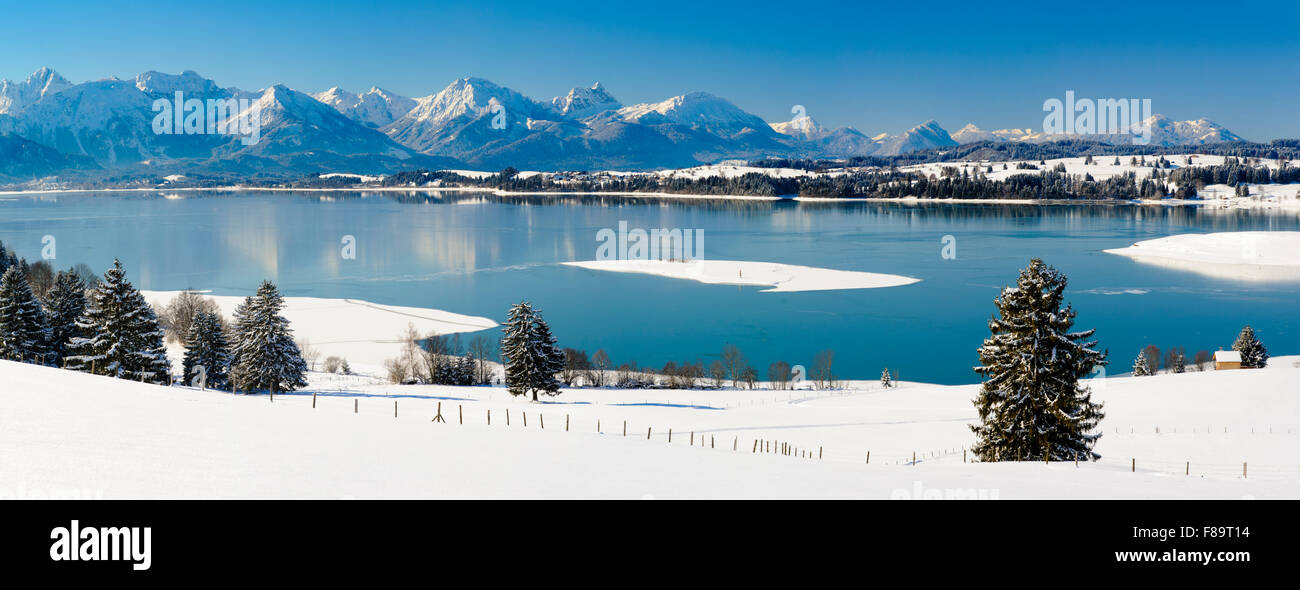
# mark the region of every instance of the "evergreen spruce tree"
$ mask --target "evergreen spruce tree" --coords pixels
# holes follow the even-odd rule
[[[22,270],[17,265],[7,268],[0,279],[0,358],[40,364],[48,364],[54,362],[48,346],[50,334],[45,315],[37,299],[33,294]]]
[[[1145,352],[1140,352],[1134,362],[1133,369],[1133,376],[1149,376],[1152,374],[1150,370],[1148,361]]]
[[[156,314],[143,297],[126,278],[124,268],[116,259],[91,295],[86,314],[77,322],[77,327],[85,336],[75,336],[70,340],[67,361],[68,368],[121,378],[161,384],[167,383],[170,367],[163,339],[164,331],[159,325]]]
[[[533,401],[537,401],[539,392],[548,395],[557,395],[561,384],[556,376],[564,367],[563,357],[547,324],[528,302],[521,302],[510,309],[503,331],[501,351],[505,359],[505,372],[508,391],[513,395],[531,395]]]
[[[67,356],[72,339],[85,336],[76,324],[85,313],[87,304],[85,283],[73,271],[61,271],[55,276],[55,281],[45,299],[45,308],[50,329],[50,348],[55,366],[61,366]]]
[[[1241,364],[1242,368],[1265,368],[1269,356],[1267,350],[1263,343],[1257,339],[1251,326],[1247,325],[1242,330],[1231,348],[1240,353],[1242,360]]]
[[[883,371],[881,377],[881,382],[884,388],[889,389],[892,385],[890,373],[887,367]]]
[[[235,388],[246,391],[269,391],[273,393],[291,391],[307,385],[305,377],[307,366],[293,337],[289,323],[280,313],[283,306],[283,299],[278,290],[270,281],[264,281],[255,296],[249,297],[236,308],[234,320],[235,341],[233,349],[230,378]]]
[[[230,355],[220,318],[213,312],[200,312],[194,317],[185,341],[186,350],[183,361],[183,384],[194,385],[195,378],[199,376],[199,367],[203,368],[203,387],[229,391],[230,385],[229,373]]]
[[[1095,331],[1070,332],[1076,313],[1071,306],[1062,307],[1066,276],[1035,258],[1021,271],[1015,287],[1006,287],[995,301],[1000,316],[989,319],[990,336],[979,350],[981,365],[974,370],[986,378],[975,402],[982,423],[971,427],[978,439],[972,450],[983,462],[1007,459],[1043,460],[1046,456],[1056,460],[1099,459],[1092,449],[1101,434],[1092,432],[1104,416],[1101,404],[1092,402],[1090,389],[1078,383],[1099,365],[1106,365],[1105,353],[1094,350],[1095,341],[1086,341]]]

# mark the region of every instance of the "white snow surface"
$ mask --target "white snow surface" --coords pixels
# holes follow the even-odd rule
[[[718,260],[695,260],[684,262],[660,260],[604,260],[593,261],[565,262],[566,265],[601,271],[648,274],[679,279],[687,279],[710,284],[771,286],[762,292],[790,292],[877,288],[899,286],[919,282],[920,279],[897,275],[856,271],[849,271],[767,262]]]
[[[1273,357],[1267,369],[1092,380],[1095,398],[1106,403],[1097,463],[964,463],[962,449],[974,442],[968,426],[978,418],[972,403],[979,385],[939,386],[908,382],[884,391],[878,383],[851,383],[852,389],[817,391],[725,390],[709,391],[569,389],[539,405],[511,397],[500,387],[397,386],[314,373],[309,391],[267,398],[144,384],[0,360],[0,498],[749,498],[1216,498],[1300,499],[1300,397],[1293,386],[1300,378],[1297,357]],[[755,451],[757,440],[799,448],[794,457]],[[432,422],[440,403],[444,422]]]
[[[355,371],[380,374],[384,360],[398,356],[401,336],[411,323],[420,335],[436,333],[441,335],[490,329],[498,325],[491,319],[454,313],[436,309],[382,305],[361,300],[302,297],[285,297],[282,315],[288,320],[297,340],[305,340],[321,352],[321,359],[331,356],[345,357]],[[227,320],[232,319],[235,307],[246,299],[241,296],[215,296],[203,293],[216,302]],[[173,299],[181,291],[143,291],[146,300],[158,309]],[[172,345],[169,351],[174,367],[178,367],[184,351],[179,345]]]
[[[1138,242],[1125,248],[1108,249],[1103,252],[1130,257],[1140,262],[1199,273],[1204,275],[1241,280],[1282,281],[1300,280],[1300,232],[1274,231],[1255,231],[1251,232],[1221,232],[1201,234],[1182,234]]]

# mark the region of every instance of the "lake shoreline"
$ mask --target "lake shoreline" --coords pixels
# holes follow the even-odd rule
[[[854,202],[920,204],[1002,204],[1036,206],[1102,205],[1129,206],[1190,207],[1222,209],[1268,209],[1291,210],[1290,204],[1246,199],[1220,199],[1200,200],[1178,199],[1147,200],[1079,199],[936,199],[916,197],[887,198],[883,197],[824,197],[737,195],[714,195],[683,193],[611,191],[512,191],[483,187],[276,187],[223,186],[218,187],[59,189],[0,191],[0,196],[14,196],[105,193],[134,193],[265,192],[269,193],[302,192],[336,193],[343,192],[412,193],[487,193],[493,196],[507,197],[520,196],[578,196],[686,200],[718,200],[825,203],[850,203]]]

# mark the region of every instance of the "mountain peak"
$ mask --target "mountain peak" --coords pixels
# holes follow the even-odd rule
[[[553,98],[551,104],[559,113],[565,116],[580,119],[586,118],[599,113],[619,108],[624,106],[607,92],[600,82],[596,82],[589,88],[572,88],[566,96]]]
[[[0,80],[0,114],[15,114],[48,95],[59,92],[72,86],[70,82],[49,67],[41,67],[30,75],[24,82],[12,82],[8,80]]]

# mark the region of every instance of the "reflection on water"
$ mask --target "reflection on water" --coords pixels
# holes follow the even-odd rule
[[[776,359],[808,366],[819,349],[835,349],[839,375],[873,380],[884,366],[900,370],[902,378],[957,383],[977,380],[972,370],[998,288],[1012,281],[1031,256],[1041,257],[1070,276],[1070,296],[1083,327],[1094,327],[1120,373],[1145,344],[1212,350],[1229,347],[1240,325],[1251,323],[1275,353],[1300,352],[1293,308],[1300,286],[1293,282],[1263,285],[1145,265],[1100,251],[1177,233],[1300,229],[1296,212],[1122,205],[1048,205],[673,199],[591,195],[499,196],[476,192],[370,191],[294,192],[171,192],[53,194],[0,200],[0,240],[31,260],[39,257],[41,236],[56,235],[60,267],[84,261],[100,271],[120,256],[137,285],[152,289],[205,288],[224,294],[249,294],[263,278],[275,279],[289,295],[359,298],[387,304],[434,307],[501,320],[508,304],[529,298],[542,308],[564,346],[606,350],[616,364],[629,361],[661,367],[665,361],[713,360],[726,342],[739,345],[762,376]],[[707,234],[705,258],[765,261],[916,276],[923,282],[903,287],[857,291],[782,293],[564,267],[561,262],[594,259],[599,229],[617,227],[620,220],[632,226],[702,229]],[[341,256],[342,237],[356,237],[356,259]],[[956,259],[941,257],[944,235],[955,237]]]

